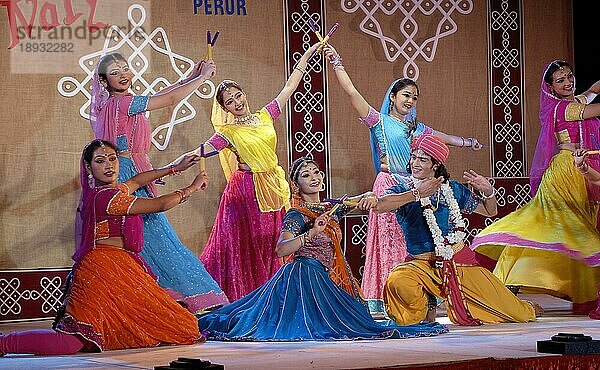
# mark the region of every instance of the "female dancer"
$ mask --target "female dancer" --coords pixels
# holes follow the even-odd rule
[[[190,94],[215,73],[215,64],[211,61],[201,61],[196,67],[190,77],[151,96],[134,96],[128,92],[132,82],[133,75],[126,60],[118,52],[104,56],[98,63],[94,74],[90,120],[96,137],[116,143],[118,150],[120,164],[119,181],[125,181],[139,173],[153,168],[147,154],[150,144],[150,124],[144,112],[161,108],[175,104]],[[166,289],[174,298],[183,302],[190,311],[194,313],[228,303],[227,297],[207,272],[197,257],[183,245],[163,212],[143,214],[145,245],[141,254],[158,278],[159,285]],[[157,196],[153,183],[149,183],[137,190],[135,195],[145,197]]]
[[[197,157],[186,156],[172,168],[143,172],[123,183],[118,183],[119,164],[116,147],[108,141],[94,140],[84,148],[81,163],[83,237],[73,257],[75,261],[71,284],[65,298],[65,313],[57,319],[55,330],[33,330],[0,335],[0,353],[30,353],[42,355],[70,354],[83,350],[90,351],[150,347],[164,343],[175,344],[190,344],[202,338],[198,330],[196,318],[168,295],[147,271],[138,253],[144,245],[141,214],[165,211],[184,201],[194,192],[206,186],[206,172],[201,172],[189,186],[157,198],[143,198],[132,195],[135,190],[173,171],[184,171],[198,161]]]
[[[278,96],[255,114],[249,110],[246,94],[240,85],[227,79],[218,85],[213,104],[212,120],[216,133],[206,143],[210,149],[220,151],[221,161],[228,182],[221,199],[213,228],[201,257],[206,269],[222,288],[232,302],[246,295],[264,283],[280,268],[281,264],[274,251],[284,214],[284,205],[288,202],[290,194],[284,171],[278,164],[276,153],[276,133],[273,123],[298,85],[306,68],[309,56],[314,52],[319,44],[315,44],[304,53]]]
[[[258,289],[239,300],[215,311],[199,316],[199,327],[202,332],[207,332],[209,338],[218,340],[265,341],[336,340],[399,338],[436,335],[448,330],[438,323],[400,327],[390,322],[381,324],[374,321],[365,306],[340,247],[341,231],[339,225],[340,218],[350,210],[345,204],[337,209],[320,201],[319,194],[323,179],[315,162],[302,157],[292,164],[290,175],[295,190],[291,208],[286,214],[276,250],[278,256],[293,255],[293,260],[287,263],[268,281]],[[371,192],[348,199],[364,210],[376,206],[376,198]]]
[[[380,197],[385,190],[398,183],[396,176],[406,174],[410,155],[410,139],[424,133],[433,134],[449,145],[479,150],[483,147],[475,138],[465,138],[451,135],[435,130],[416,120],[416,107],[419,91],[416,81],[406,78],[394,81],[387,91],[379,113],[372,107],[356,89],[344,68],[341,57],[329,43],[325,48],[325,52],[333,66],[337,78],[344,91],[348,94],[351,103],[361,118],[362,123],[369,127],[374,166],[377,174],[373,187],[373,192]],[[362,289],[369,302],[370,311],[375,314],[383,314],[383,288],[390,271],[407,257],[406,244],[402,231],[392,213],[377,213],[370,209],[368,221],[365,266],[362,282]]]
[[[600,275],[600,238],[597,227],[599,188],[588,182],[574,164],[572,152],[577,149],[599,149],[600,127],[600,104],[589,104],[600,91],[600,80],[580,96],[574,96],[575,82],[571,66],[565,61],[552,61],[544,71],[541,84],[540,113],[541,129],[530,173],[531,186],[534,197],[529,203],[486,228],[473,239],[472,249],[498,261],[493,272],[507,285],[513,286],[523,292],[542,292],[573,301],[574,313],[587,313],[596,307],[597,291]],[[589,158],[589,164],[598,170],[598,160]]]

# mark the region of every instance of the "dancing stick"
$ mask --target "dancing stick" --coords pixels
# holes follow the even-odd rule
[[[589,150],[591,151],[587,151],[586,154],[591,155],[600,154],[600,150]]]
[[[349,196],[345,195],[340,198],[335,200],[331,203],[335,203],[335,205],[330,210],[326,212],[327,215],[332,216],[337,210],[345,201],[345,197],[346,198]]]
[[[322,51],[323,47],[328,41],[331,36],[335,33],[340,26],[339,23],[336,22],[329,31],[324,38],[322,36],[318,30],[317,26],[313,20],[309,18],[309,24],[311,28],[319,40],[322,44],[317,49],[318,52]],[[309,58],[308,61],[312,59],[316,52],[313,52]],[[330,59],[333,59],[333,56],[331,56]]]
[[[343,200],[326,198],[323,202],[325,202],[335,204],[343,204],[351,207],[355,207],[358,206],[358,202],[356,202],[348,200]]]
[[[207,60],[212,60],[213,58],[213,49],[217,39],[220,33],[220,31],[216,32],[213,38],[211,38],[211,32],[209,29],[207,32],[207,52],[204,59]]]
[[[201,147],[200,154],[199,167],[201,172],[204,171],[206,171],[206,159],[204,149],[204,144],[202,144]]]

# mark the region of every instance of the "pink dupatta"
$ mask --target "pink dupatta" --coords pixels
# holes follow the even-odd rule
[[[547,64],[542,75],[540,99],[540,109],[539,116],[541,127],[529,175],[530,177],[531,193],[534,197],[539,187],[542,177],[549,165],[552,158],[558,151],[557,141],[555,135],[555,126],[557,119],[557,112],[561,111],[560,106],[569,104],[571,101],[560,99],[553,95],[550,88],[543,77],[548,69],[554,62]],[[593,117],[580,122],[581,149],[596,150],[600,149],[600,121],[597,117]],[[591,184],[586,182],[590,200],[596,201],[600,201],[600,187]],[[600,170],[600,156],[596,155],[592,155],[588,159],[589,164],[596,170]]]

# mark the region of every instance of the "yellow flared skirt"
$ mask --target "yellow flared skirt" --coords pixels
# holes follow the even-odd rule
[[[552,160],[542,179],[537,194],[528,204],[497,221],[485,229],[474,238],[472,245],[476,251],[498,261],[494,273],[505,284],[523,287],[522,292],[544,292],[579,303],[595,301],[600,280],[600,236],[596,228],[598,206],[588,199],[585,181],[574,165],[571,151],[561,150]]]

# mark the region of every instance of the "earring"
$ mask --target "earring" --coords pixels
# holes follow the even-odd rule
[[[389,107],[389,111],[392,112],[394,107],[394,102],[392,101],[390,101]]]
[[[95,182],[92,174],[90,173],[89,172],[87,176],[88,178],[88,184],[90,188],[94,188],[95,186]]]

